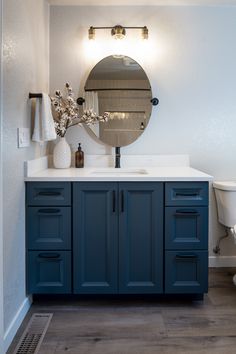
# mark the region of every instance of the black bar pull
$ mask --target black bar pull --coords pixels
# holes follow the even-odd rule
[[[44,252],[46,253],[39,253],[38,256],[39,258],[48,259],[56,259],[60,258],[60,254],[58,253],[50,253],[46,252],[48,253]]]
[[[61,193],[56,191],[42,191],[38,193],[38,195],[43,196],[57,196],[61,195]]]
[[[178,209],[174,215],[177,216],[186,216],[190,215],[189,216],[193,215],[198,216],[200,215],[198,211],[191,209]]]
[[[177,192],[174,194],[178,197],[196,197],[200,194],[199,193],[195,192],[188,192],[182,191],[184,192]]]
[[[60,209],[50,208],[46,208],[48,209],[39,209],[38,212],[39,213],[51,214],[55,214],[60,212]]]
[[[116,193],[117,192],[113,191],[112,196],[113,211],[114,213],[116,210]]]
[[[124,212],[124,192],[122,189],[121,194],[121,212]]]
[[[197,255],[193,254],[177,254],[176,257],[177,261],[179,259],[196,259],[197,257]]]

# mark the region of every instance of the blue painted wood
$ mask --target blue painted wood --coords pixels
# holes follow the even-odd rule
[[[127,182],[119,183],[120,204],[119,213],[119,293],[162,293],[163,289],[163,183],[147,182]]]
[[[71,182],[28,182],[26,185],[26,199],[27,205],[36,206],[71,206]]]
[[[165,293],[170,294],[176,294],[180,293],[187,294],[194,294],[207,292],[208,286],[208,251],[193,251],[191,250],[187,251],[183,251],[179,250],[177,251],[165,251]]]
[[[54,207],[48,206],[50,207],[27,207],[27,239],[28,249],[35,250],[71,250],[71,207],[60,207],[58,206]]]
[[[208,182],[166,182],[165,185],[165,206],[208,206]]]
[[[28,251],[28,266],[27,283],[28,293],[39,294],[67,294],[71,293],[71,251]]]
[[[74,222],[73,229],[73,245],[74,251],[73,255],[74,259],[73,263],[74,267],[73,271],[74,275],[74,293],[84,293],[89,294],[94,293],[98,294],[117,293],[118,279],[118,225],[117,210],[118,206],[117,191],[117,183],[91,182],[79,183],[73,183],[73,218]]]
[[[166,293],[182,293],[201,294],[207,291],[208,258],[207,253],[207,226],[208,182],[165,182],[165,242],[166,252],[163,260],[163,182],[129,182],[125,183],[101,182],[73,183],[74,196],[73,207],[74,233],[73,237],[74,293],[162,293],[164,288]],[[70,249],[70,221],[71,190],[72,182],[28,182],[27,187],[27,202],[29,206],[27,214],[27,226],[28,248],[36,251],[28,251],[28,289],[30,293],[71,293],[71,253],[65,249]],[[200,215],[176,215],[190,210]],[[41,216],[36,215],[41,208]],[[165,280],[165,288],[163,282],[163,275]]]
[[[208,245],[208,207],[165,207],[165,249],[206,249],[207,251]]]

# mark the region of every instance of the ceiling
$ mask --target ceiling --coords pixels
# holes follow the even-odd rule
[[[211,6],[217,5],[224,6],[236,5],[236,0],[118,0],[120,1],[114,0],[47,0],[50,4],[55,5],[67,5],[90,6],[143,6],[141,5],[149,6],[153,6],[158,5],[163,6],[188,5],[192,6],[196,5]]]

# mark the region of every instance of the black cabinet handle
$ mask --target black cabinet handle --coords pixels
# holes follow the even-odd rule
[[[116,210],[116,193],[117,192],[113,191],[112,196],[113,211],[114,213]]]
[[[197,255],[193,254],[177,254],[175,258],[178,260],[179,259],[196,259],[197,257]]]
[[[38,254],[38,258],[49,259],[58,259],[60,258],[60,254],[56,253],[52,253],[47,252],[43,253],[40,253]]]
[[[196,193],[192,192],[187,192],[187,191],[185,192],[177,192],[174,194],[178,197],[195,197],[199,196],[199,193],[195,192]]]
[[[190,215],[189,216],[193,215],[198,216],[200,215],[198,211],[191,209],[180,209],[175,211],[177,212],[173,215],[178,216],[186,216]]]
[[[38,193],[38,195],[43,196],[58,196],[62,194],[60,192],[52,191],[42,191]]]
[[[52,214],[59,213],[60,211],[60,209],[50,208],[46,209],[40,209],[39,208],[38,213],[48,214]]]
[[[121,212],[124,212],[124,192],[122,189],[121,194]]]

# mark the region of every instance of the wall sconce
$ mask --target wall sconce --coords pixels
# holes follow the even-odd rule
[[[95,39],[95,30],[102,29],[111,29],[111,35],[116,39],[122,39],[125,37],[126,33],[126,29],[141,29],[141,33],[142,39],[148,39],[148,29],[146,26],[140,27],[124,27],[120,25],[117,25],[113,27],[95,27],[91,26],[88,31],[88,38],[91,39]]]

